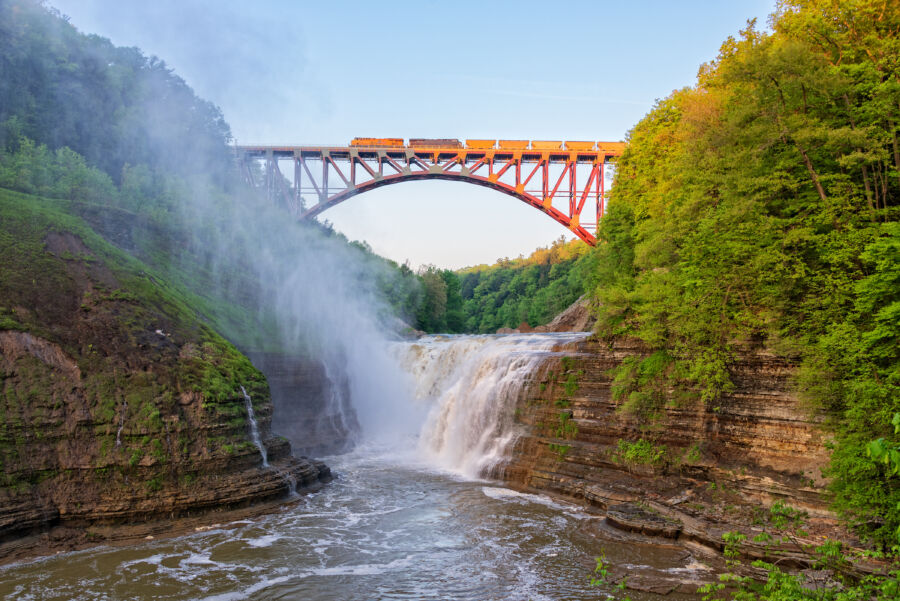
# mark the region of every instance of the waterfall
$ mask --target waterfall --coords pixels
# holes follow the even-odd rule
[[[583,333],[563,333],[559,334],[545,334],[462,336],[429,336],[400,347],[400,361],[413,377],[416,385],[415,397],[431,404],[431,410],[419,436],[420,449],[430,461],[443,468],[474,478],[481,477],[504,458],[505,451],[520,433],[515,423],[514,411],[519,395],[542,361],[552,354],[557,345],[574,341],[587,335]]]
[[[256,421],[251,399],[243,386],[239,386],[244,398],[250,425],[250,433],[252,441],[258,449],[262,457],[262,467],[269,467],[266,450],[262,443],[259,432],[257,421]]]
[[[125,419],[127,411],[127,402],[123,401],[122,411],[120,423],[116,435],[116,448],[121,447],[121,435],[124,428]]]
[[[359,425],[354,411],[348,397],[349,383],[346,376],[341,377],[330,364],[330,360],[322,362],[325,379],[328,383],[322,420],[327,420],[327,427],[332,431],[346,440],[345,447],[359,434]]]
[[[297,480],[294,474],[290,470],[284,471],[283,477],[285,481],[288,486],[288,491],[289,497],[293,497],[297,496]]]

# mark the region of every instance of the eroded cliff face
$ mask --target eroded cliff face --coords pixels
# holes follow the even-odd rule
[[[141,265],[117,251],[76,220],[41,209],[29,197],[9,195],[0,235],[0,544],[59,527],[74,529],[72,545],[104,540],[97,527],[140,523],[248,506],[288,497],[292,490],[316,487],[330,476],[328,468],[319,462],[293,458],[288,440],[271,433],[273,409],[265,377],[251,362],[199,320],[182,294],[142,270]],[[268,460],[268,468],[251,437],[252,426],[242,387],[248,391]],[[0,547],[0,561],[22,547],[18,543]]]
[[[759,348],[742,351],[731,372],[736,389],[709,406],[694,397],[666,405],[653,416],[639,416],[624,410],[624,400],[613,399],[611,370],[627,357],[645,354],[637,342],[620,340],[611,345],[588,339],[562,349],[566,356],[547,359],[525,388],[517,403],[516,418],[522,433],[511,450],[509,460],[496,467],[492,475],[523,488],[560,494],[584,501],[621,518],[625,527],[658,534],[647,515],[628,526],[629,505],[638,502],[678,524],[665,535],[672,537],[688,535],[711,546],[720,546],[722,532],[758,523],[758,509],[779,500],[811,514],[810,529],[839,533],[820,471],[828,461],[827,439],[820,420],[793,392],[792,366]]]
[[[295,454],[319,456],[339,453],[349,449],[360,429],[356,414],[351,404],[349,385],[345,374],[330,373],[323,362],[303,357],[268,353],[250,353],[253,363],[264,372],[270,387],[272,402],[278,417],[273,431],[289,440]]]
[[[86,373],[56,344],[26,332],[0,331],[0,408],[3,412],[3,487],[0,491],[0,540],[58,525],[75,526],[143,521],[157,517],[176,517],[213,509],[233,508],[289,495],[291,488],[312,486],[329,474],[324,464],[293,459],[287,439],[269,436],[272,408],[265,395],[254,404],[271,468],[261,469],[261,454],[248,440],[247,423],[240,417],[241,397],[236,395],[221,406],[234,408],[225,412],[205,404],[202,395],[184,391],[170,407],[140,405],[128,385],[107,390],[114,403],[97,396],[95,372]],[[144,379],[153,388],[153,372],[121,370],[122,381]]]

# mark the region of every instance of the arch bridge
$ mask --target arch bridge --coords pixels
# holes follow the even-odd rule
[[[299,219],[309,219],[358,194],[384,186],[409,181],[436,179],[466,182],[490,188],[517,198],[554,219],[591,246],[596,245],[596,232],[605,207],[607,168],[625,150],[622,142],[495,140],[413,139],[407,142],[398,138],[356,138],[347,146],[303,146],[244,145],[235,147],[244,177],[253,188],[264,189],[269,199],[285,206]],[[285,177],[280,164],[286,161],[293,163],[292,180]],[[307,206],[305,198],[316,198],[316,203]]]

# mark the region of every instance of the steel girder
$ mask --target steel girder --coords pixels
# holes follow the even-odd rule
[[[410,181],[434,179],[465,182],[490,188],[514,197],[546,214],[592,246],[596,244],[596,231],[605,208],[605,167],[620,154],[620,150],[515,150],[451,148],[418,148],[278,146],[236,146],[245,179],[253,187],[264,190],[269,200],[283,204],[299,219],[309,219],[358,194],[384,186]],[[278,164],[290,160],[293,164],[292,179],[286,178]],[[263,182],[257,181],[253,161],[265,164]],[[310,197],[316,201],[308,206],[304,200]]]

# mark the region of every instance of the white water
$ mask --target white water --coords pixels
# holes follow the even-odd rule
[[[282,510],[258,519],[201,527],[191,536],[143,541],[138,545],[100,547],[0,568],[0,599],[11,601],[294,601],[379,600],[414,601],[593,601],[624,596],[614,589],[589,585],[595,557],[602,552],[621,565],[654,567],[660,570],[690,569],[697,561],[681,549],[645,547],[616,537],[600,541],[593,533],[601,523],[578,507],[536,495],[521,494],[494,484],[470,481],[433,470],[399,464],[393,451],[362,445],[349,454],[326,458],[338,477],[317,493],[302,496]],[[675,594],[662,598],[632,591],[629,596],[636,601],[686,601]]]
[[[250,397],[243,386],[239,386],[243,395],[250,425],[250,432],[252,441],[258,449],[262,457],[262,467],[268,467],[267,451],[261,441],[257,422],[255,418],[255,414],[252,405],[252,401]]]
[[[703,574],[708,569],[682,548],[639,544],[615,532],[609,537],[601,522],[580,508],[539,495],[525,494],[476,479],[503,457],[518,434],[513,414],[517,397],[539,363],[553,353],[556,345],[578,339],[583,334],[427,337],[413,343],[396,343],[378,361],[404,367],[408,377],[395,379],[394,370],[381,373],[400,394],[387,404],[378,404],[379,392],[353,399],[365,404],[363,417],[381,408],[380,422],[362,420],[363,436],[376,422],[403,426],[413,416],[420,434],[402,437],[403,428],[389,430],[393,438],[387,446],[362,442],[352,453],[326,458],[337,478],[319,492],[298,497],[296,504],[257,520],[199,528],[193,536],[148,541],[129,548],[103,547],[0,568],[0,599],[64,601],[103,599],[165,599],[169,601],[235,601],[273,599],[331,601],[335,599],[460,600],[485,599],[586,601],[621,596],[610,588],[590,586],[595,557],[603,553],[632,572]],[[249,397],[243,389],[255,444],[262,446]],[[659,597],[632,591],[632,600],[659,601]],[[685,598],[674,593],[665,599],[675,601]]]
[[[123,401],[122,412],[119,426],[117,430],[116,437],[116,448],[121,447],[121,435],[124,428],[125,421],[125,417],[127,412],[127,402]]]
[[[504,453],[521,433],[513,421],[516,401],[524,386],[543,360],[553,353],[554,347],[587,336],[581,333],[457,336],[431,336],[397,346],[398,359],[413,379],[415,389],[413,395],[419,401],[431,407],[419,435],[419,450],[429,464],[469,478],[479,478],[504,458]]]

